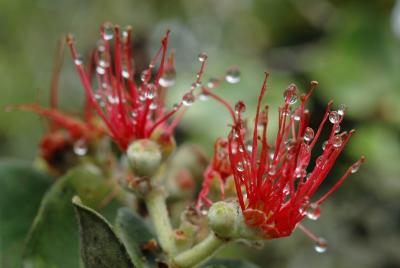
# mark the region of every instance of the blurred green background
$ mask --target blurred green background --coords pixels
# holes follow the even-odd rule
[[[271,105],[272,127],[277,114],[275,108],[281,103],[284,88],[294,81],[304,92],[312,79],[320,83],[308,107],[312,112],[312,125],[317,126],[328,101],[334,99],[336,105],[343,103],[349,107],[343,128],[356,128],[357,132],[340,158],[325,187],[331,185],[350,163],[363,154],[368,160],[359,172],[351,177],[335,195],[323,205],[321,218],[316,222],[304,221],[306,225],[329,241],[329,249],[324,255],[313,251],[313,243],[297,230],[290,238],[266,242],[263,251],[232,245],[220,254],[251,260],[263,267],[400,267],[400,74],[400,4],[390,0],[375,1],[282,0],[278,1],[246,0],[140,1],[136,0],[107,1],[53,0],[21,1],[1,0],[0,5],[0,108],[10,104],[39,102],[47,105],[53,61],[57,40],[70,31],[75,34],[79,51],[88,52],[98,38],[98,29],[101,23],[107,21],[134,26],[137,54],[147,59],[159,46],[160,40],[166,29],[172,29],[170,48],[176,49],[177,83],[170,91],[170,106],[189,89],[199,65],[197,58],[199,52],[206,51],[209,57],[205,78],[224,75],[226,68],[232,65],[241,66],[241,83],[233,85],[223,85],[217,92],[232,102],[241,99],[248,103],[247,115],[252,116],[265,69],[271,73],[266,101]],[[0,157],[33,160],[36,154],[38,141],[46,129],[45,122],[36,115],[17,111],[7,112],[2,108],[0,115]],[[227,134],[229,118],[224,109],[211,100],[207,102],[199,101],[193,105],[179,128],[179,142],[188,141],[200,144],[210,154],[214,138]],[[66,111],[78,113],[83,102],[83,91],[67,53],[60,80],[61,107]]]

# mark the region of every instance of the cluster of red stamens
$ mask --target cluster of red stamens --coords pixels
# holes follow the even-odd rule
[[[176,120],[167,125],[168,119],[178,111],[186,103],[184,99],[168,111],[165,106],[165,92],[167,88],[173,85],[175,78],[174,57],[172,53],[167,60],[166,56],[169,36],[169,30],[162,40],[162,45],[150,63],[148,68],[141,73],[140,84],[135,81],[135,69],[132,57],[131,43],[132,29],[129,27],[121,33],[120,26],[107,23],[101,27],[100,33],[101,39],[97,49],[93,52],[92,59],[97,83],[92,82],[90,72],[85,69],[82,58],[77,52],[73,36],[68,36],[67,42],[70,47],[77,71],[79,75],[90,103],[107,127],[113,139],[124,151],[133,140],[150,138],[157,128],[162,130],[161,138],[168,140],[177,124]],[[158,63],[158,70],[153,71]]]
[[[242,117],[245,107],[244,102],[238,102],[234,109],[224,101],[219,98],[217,100],[227,107],[233,118],[234,123],[228,138],[228,148],[231,170],[234,177],[238,200],[247,224],[252,227],[259,229],[266,240],[290,235],[294,229],[305,216],[314,219],[319,217],[319,205],[325,201],[342,183],[348,175],[357,171],[364,158],[363,156],[349,168],[330,190],[316,200],[312,201],[315,193],[332,168],[336,160],[348,142],[355,130],[340,132],[340,124],[347,109],[342,104],[337,111],[331,111],[332,102],[329,103],[324,116],[316,132],[309,125],[309,113],[305,106],[317,83],[313,81],[308,93],[300,96],[300,105],[294,108],[297,98],[297,87],[293,84],[288,87],[284,94],[285,103],[279,109],[278,131],[274,144],[267,142],[268,106],[261,108],[261,102],[266,91],[268,74],[266,76],[258,100],[253,132],[251,138]],[[311,153],[316,144],[327,121],[332,125],[328,139],[324,144],[322,153],[310,167]],[[299,228],[316,241],[316,237],[303,226]]]
[[[215,143],[214,148],[214,154],[212,159],[210,163],[206,169],[203,174],[203,181],[201,190],[198,195],[197,206],[199,208],[202,206],[210,206],[212,203],[208,196],[210,189],[211,184],[214,179],[218,180],[220,187],[221,195],[221,199],[224,199],[225,193],[225,183],[227,179],[232,173],[232,169],[229,161],[228,154],[228,142],[222,138],[218,138]]]

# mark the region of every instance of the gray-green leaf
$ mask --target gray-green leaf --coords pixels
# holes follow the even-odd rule
[[[114,267],[123,268],[127,268],[134,267],[131,261],[128,253],[125,247],[115,234],[110,224],[106,220],[105,218],[95,211],[83,205],[78,197],[74,197],[73,202],[78,217],[80,234],[81,257],[86,268],[110,268]]]
[[[155,239],[155,236],[149,228],[145,221],[138,215],[134,213],[128,208],[122,208],[118,210],[116,221],[115,224],[117,233],[118,233],[125,245],[134,263],[138,267],[145,267],[148,265],[143,261],[145,260],[149,263],[154,264],[156,258],[155,254],[151,252],[147,252],[147,254],[143,254],[141,249],[145,243],[152,239]]]

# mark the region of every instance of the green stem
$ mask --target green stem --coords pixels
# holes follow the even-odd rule
[[[174,254],[175,250],[175,243],[172,226],[170,222],[163,191],[155,188],[146,195],[144,200],[147,206],[148,211],[154,226],[160,245],[164,252],[170,255]]]
[[[202,241],[190,249],[174,257],[173,262],[173,267],[185,268],[188,267],[193,267],[205,261],[209,258],[221,247],[229,241],[222,239],[218,237],[212,232]]]

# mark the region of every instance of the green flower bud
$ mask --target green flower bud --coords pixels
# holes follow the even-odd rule
[[[151,140],[147,139],[143,139],[141,140],[137,140],[131,143],[128,148],[126,153],[127,155],[128,161],[135,175],[143,177],[150,177],[154,175],[158,170],[161,164],[162,158],[161,149],[160,151],[159,145],[155,142]]]
[[[208,214],[208,218],[209,226],[218,237],[229,239],[234,237],[237,231],[237,222],[238,212],[237,208],[235,204],[222,201],[213,204],[210,208]]]

